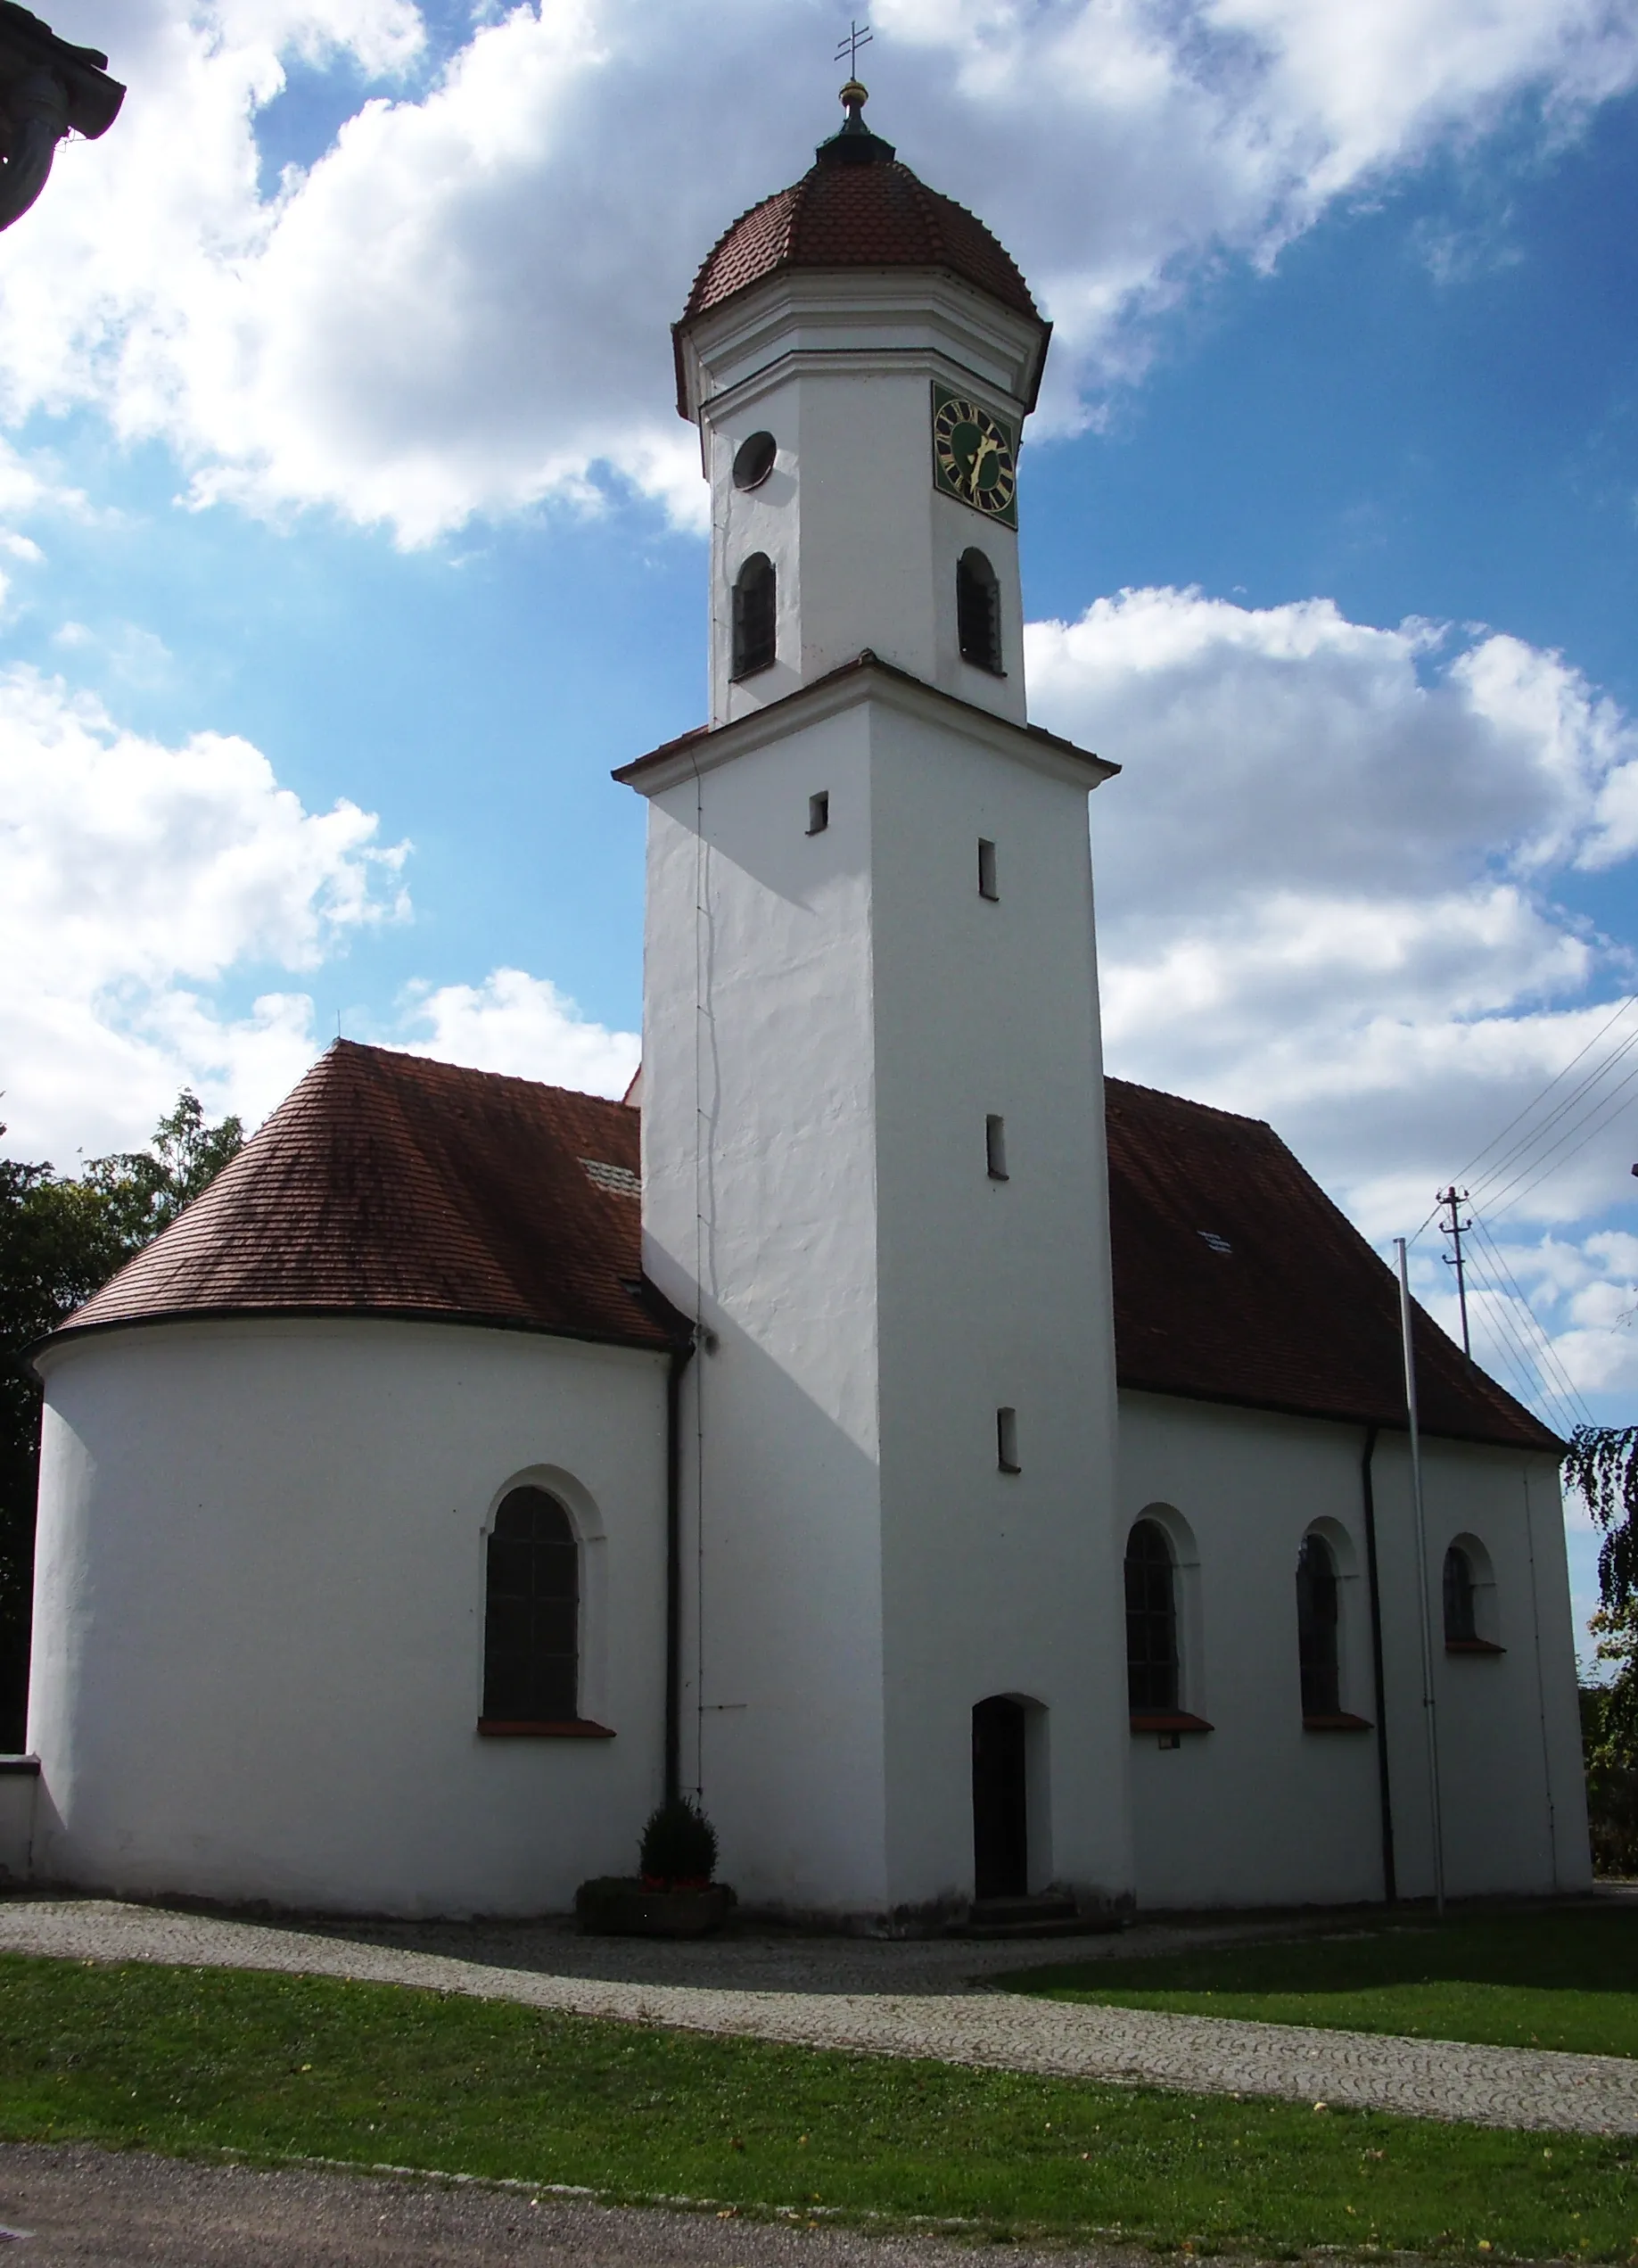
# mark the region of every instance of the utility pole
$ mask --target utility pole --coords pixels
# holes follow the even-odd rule
[[[1462,1220],[1460,1208],[1469,1194],[1464,1191],[1458,1192],[1453,1182],[1439,1196],[1439,1205],[1449,1209],[1449,1220],[1441,1222],[1442,1233],[1452,1237],[1454,1253],[1445,1255],[1445,1264],[1455,1268],[1461,1323],[1461,1341],[1464,1354],[1471,1358],[1469,1319],[1465,1287],[1465,1268],[1461,1238],[1473,1228],[1471,1219]]]

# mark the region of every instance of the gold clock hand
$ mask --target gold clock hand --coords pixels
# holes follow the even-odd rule
[[[999,453],[999,444],[993,436],[985,436],[975,451],[968,480],[969,491],[975,498],[979,491],[979,475],[985,455]]]

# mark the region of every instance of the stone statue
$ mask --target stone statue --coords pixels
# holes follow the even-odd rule
[[[36,202],[45,184],[58,144],[71,129],[93,140],[105,132],[119,112],[127,89],[107,75],[108,56],[90,48],[75,46],[57,37],[45,24],[13,0],[0,0],[0,230],[11,226]]]

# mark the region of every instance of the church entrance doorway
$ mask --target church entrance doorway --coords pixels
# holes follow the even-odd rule
[[[972,1753],[975,1898],[981,1900],[1028,1895],[1029,1834],[1026,1767],[1026,1711],[1022,1702],[1000,1695],[977,1703],[972,1712]]]

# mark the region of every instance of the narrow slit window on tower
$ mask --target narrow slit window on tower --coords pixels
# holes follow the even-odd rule
[[[959,559],[956,577],[958,638],[962,659],[997,676],[1004,674],[1001,656],[1000,592],[997,577],[987,557],[975,548],[968,548]]]
[[[754,553],[743,563],[734,585],[732,613],[732,677],[737,681],[771,667],[776,658],[776,571],[767,554]]]
[[[809,796],[807,835],[813,836],[827,830],[829,823],[829,791],[821,791]]]
[[[1008,1180],[1004,1117],[998,1114],[987,1114],[985,1123],[987,1170],[991,1180],[1004,1181]]]
[[[996,845],[992,840],[980,837],[978,845],[978,889],[981,896],[992,902],[999,899]]]
[[[998,1467],[1003,1473],[1016,1474],[1021,1472],[1018,1450],[1017,1420],[1016,1408],[1009,1406],[998,1407],[996,1414]]]

